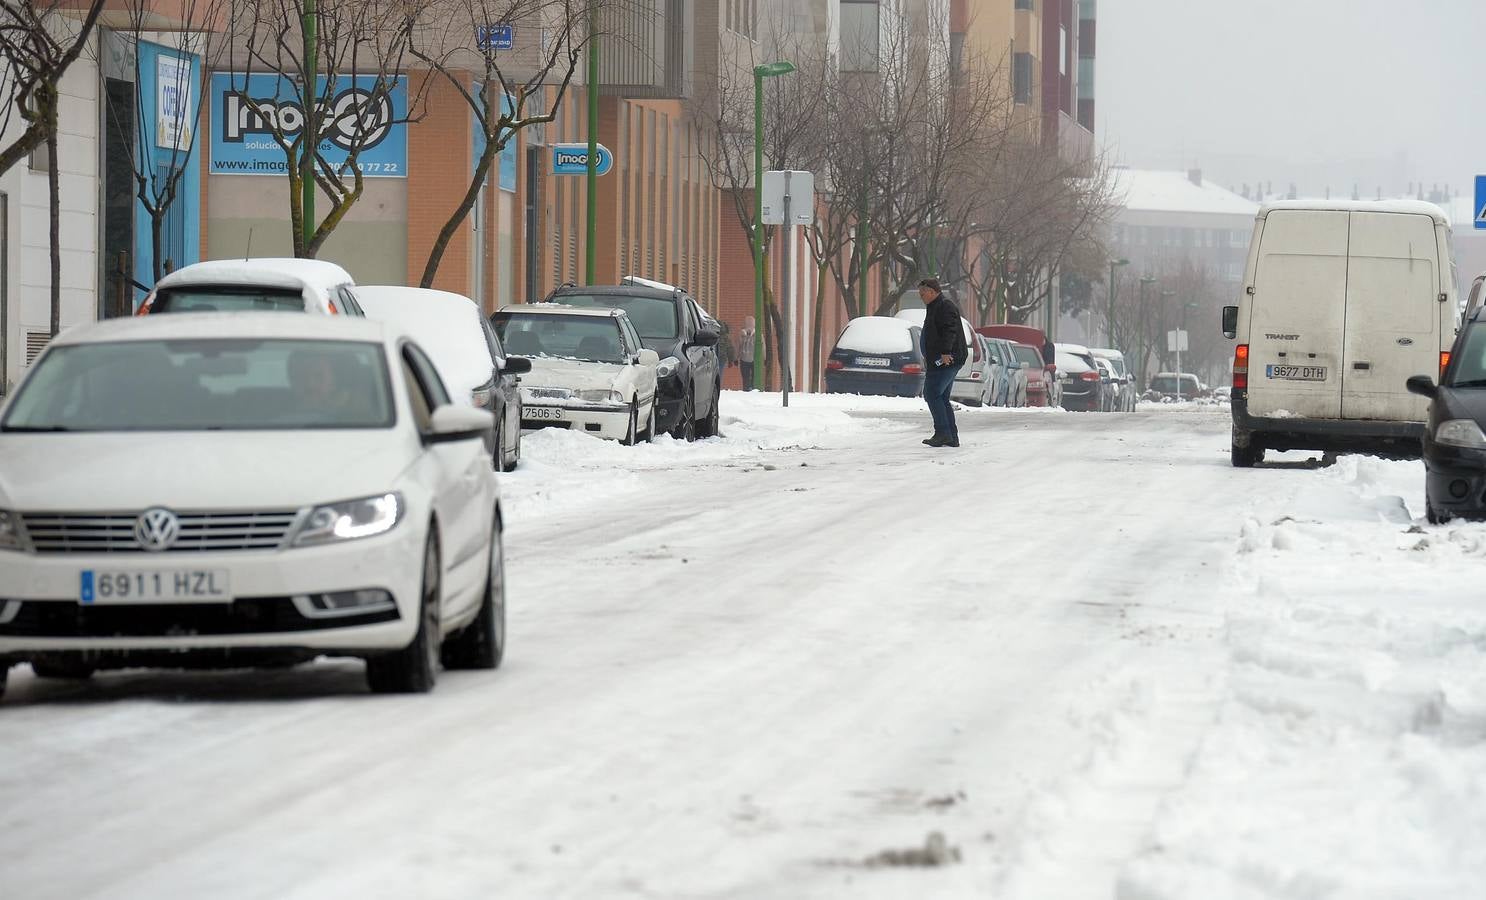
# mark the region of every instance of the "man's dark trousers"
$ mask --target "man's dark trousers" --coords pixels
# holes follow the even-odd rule
[[[936,434],[958,443],[958,433],[951,403],[951,395],[953,384],[960,367],[954,365],[936,366],[931,363],[925,373],[924,388],[924,396],[930,410]]]
[[[752,391],[754,388],[754,363],[750,362],[740,362],[741,376],[744,391]]]

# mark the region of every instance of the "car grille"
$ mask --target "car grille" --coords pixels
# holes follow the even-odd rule
[[[24,513],[21,520],[34,551],[40,553],[140,553],[145,551],[134,535],[139,513],[70,513],[60,514]],[[296,510],[266,512],[178,513],[179,533],[175,541],[165,552],[214,552],[277,549],[282,543],[299,514]]]

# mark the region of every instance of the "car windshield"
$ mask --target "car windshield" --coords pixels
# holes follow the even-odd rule
[[[150,313],[173,312],[241,311],[305,311],[305,304],[301,292],[289,289],[239,286],[193,286],[160,290],[150,307]]]
[[[1152,378],[1149,389],[1163,393],[1177,393],[1177,380],[1175,376],[1169,375],[1159,375]],[[1182,392],[1195,392],[1198,388],[1195,376],[1183,375],[1181,379]]]
[[[1037,351],[1033,348],[1022,346],[1015,346],[1014,351],[1018,360],[1029,367],[1036,368],[1041,368],[1043,363]]]
[[[678,312],[679,304],[671,298],[617,294],[559,294],[551,297],[551,302],[582,308],[615,308],[624,310],[639,334],[645,339],[675,339],[679,334]]]
[[[384,352],[380,344],[348,341],[207,339],[203,340],[111,342],[58,346],[44,355],[14,400],[0,431],[169,431],[384,428],[393,426],[395,417]]]
[[[615,318],[586,315],[557,315],[536,313],[504,312],[494,315],[492,322],[503,344],[511,354],[528,357],[555,357],[616,364],[625,362],[619,327]]]
[[[1459,386],[1486,387],[1486,322],[1471,324],[1466,332],[1452,369],[1450,386]]]

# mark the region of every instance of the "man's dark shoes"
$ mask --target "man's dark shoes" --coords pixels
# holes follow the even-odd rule
[[[960,443],[957,437],[951,437],[946,440],[944,446],[955,448],[960,447]]]
[[[923,443],[931,447],[937,448],[950,445],[950,439],[937,433],[930,438],[923,441]]]

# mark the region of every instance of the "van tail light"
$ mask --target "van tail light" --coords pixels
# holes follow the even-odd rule
[[[1245,344],[1236,345],[1233,367],[1232,387],[1236,389],[1246,389],[1247,385],[1249,365],[1249,345]]]
[[[1102,380],[1100,373],[1091,371],[1081,373],[1079,377],[1081,381],[1092,382],[1098,382]]]
[[[837,359],[828,359],[825,366],[826,370],[841,370],[845,368],[845,364],[841,361]]]
[[[1440,377],[1443,378],[1444,373],[1449,364],[1451,357],[1451,351],[1441,351],[1439,365]]]
[[[923,374],[924,370],[922,365],[915,363],[904,364],[901,370],[903,374],[912,375],[918,375]]]

